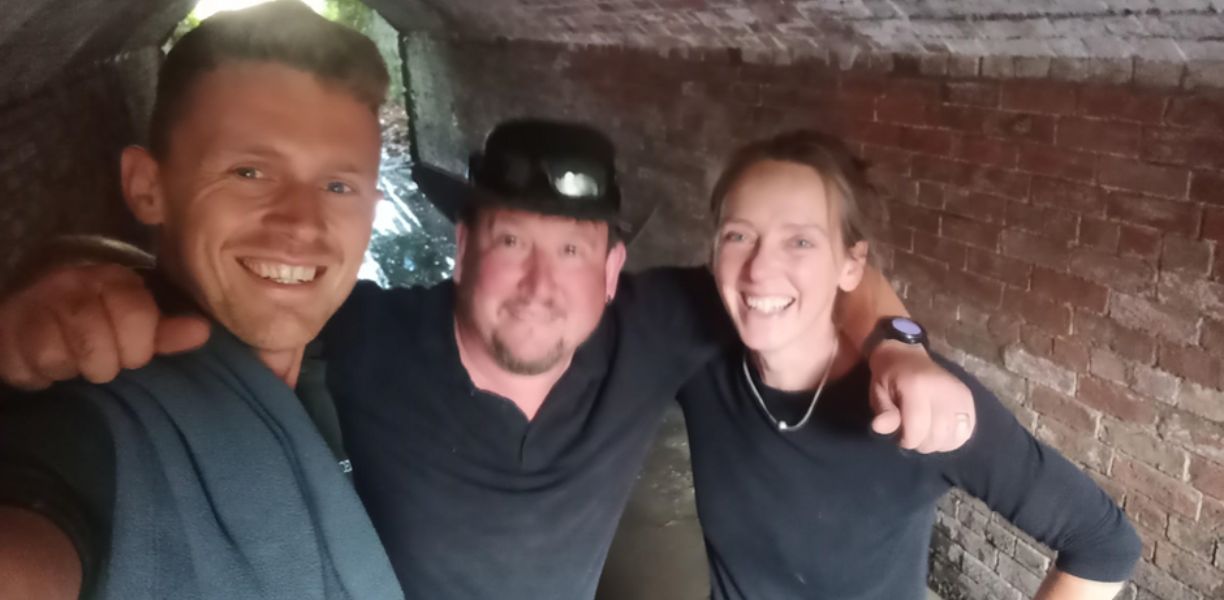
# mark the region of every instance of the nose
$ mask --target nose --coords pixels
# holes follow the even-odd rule
[[[524,275],[520,283],[521,290],[530,298],[546,298],[550,296],[555,286],[556,269],[554,262],[545,252],[538,248],[534,248],[527,259]]]
[[[264,225],[272,232],[298,242],[309,242],[319,239],[325,228],[323,193],[312,186],[300,184],[288,184],[283,186],[272,200],[270,208],[263,217]]]
[[[751,281],[760,281],[766,279],[776,272],[778,260],[774,253],[763,247],[763,244],[757,244],[748,257],[743,269],[743,275],[746,280]]]

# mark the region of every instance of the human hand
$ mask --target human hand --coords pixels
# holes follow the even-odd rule
[[[209,323],[201,316],[167,316],[162,314],[140,276],[130,269],[115,264],[66,266],[52,271],[0,303],[0,380],[16,388],[28,390],[43,389],[55,382],[81,376],[94,384],[111,381],[121,370],[143,367],[156,354],[181,352],[201,346],[209,337]]]
[[[872,373],[871,406],[876,415],[871,428],[879,434],[891,434],[901,429],[899,442],[902,447],[922,453],[945,452],[957,449],[969,439],[975,426],[976,413],[971,392],[960,380],[934,362],[924,348],[887,339],[876,348],[869,359]]]

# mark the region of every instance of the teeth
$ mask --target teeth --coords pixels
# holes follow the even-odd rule
[[[249,259],[240,259],[241,264],[253,273],[263,278],[284,284],[297,284],[310,282],[314,280],[318,271],[318,267],[292,265]]]
[[[781,296],[744,296],[745,303],[750,309],[768,314],[777,313],[787,308],[794,302],[794,298]]]

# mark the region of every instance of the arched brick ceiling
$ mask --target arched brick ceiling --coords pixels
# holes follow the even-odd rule
[[[464,36],[538,40],[585,44],[672,47],[729,47],[779,55],[840,52],[946,53],[977,56],[1030,56],[1145,59],[1178,62],[1224,59],[1224,0],[366,0],[401,30],[429,30]],[[160,43],[195,2],[191,0],[0,0],[0,97],[39,87],[55,74],[78,63],[107,58],[128,50]]]
[[[368,4],[381,8],[400,29],[414,29],[414,23],[394,20],[389,14],[401,4],[423,2],[444,16],[449,26],[466,33],[497,37],[640,46],[736,47],[751,50],[805,52],[828,50],[850,50],[904,53],[947,53],[977,56],[1034,56],[1088,58],[1140,58],[1176,62],[1224,59],[1224,0],[511,0],[368,0]]]

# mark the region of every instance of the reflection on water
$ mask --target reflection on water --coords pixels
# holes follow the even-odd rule
[[[410,160],[408,152],[406,121],[400,108],[386,110],[383,115],[384,139],[379,187],[385,197],[378,205],[369,249],[359,273],[360,278],[374,281],[384,287],[429,285],[449,277],[452,271],[454,254],[453,225],[427,200],[418,191],[410,176]]]

